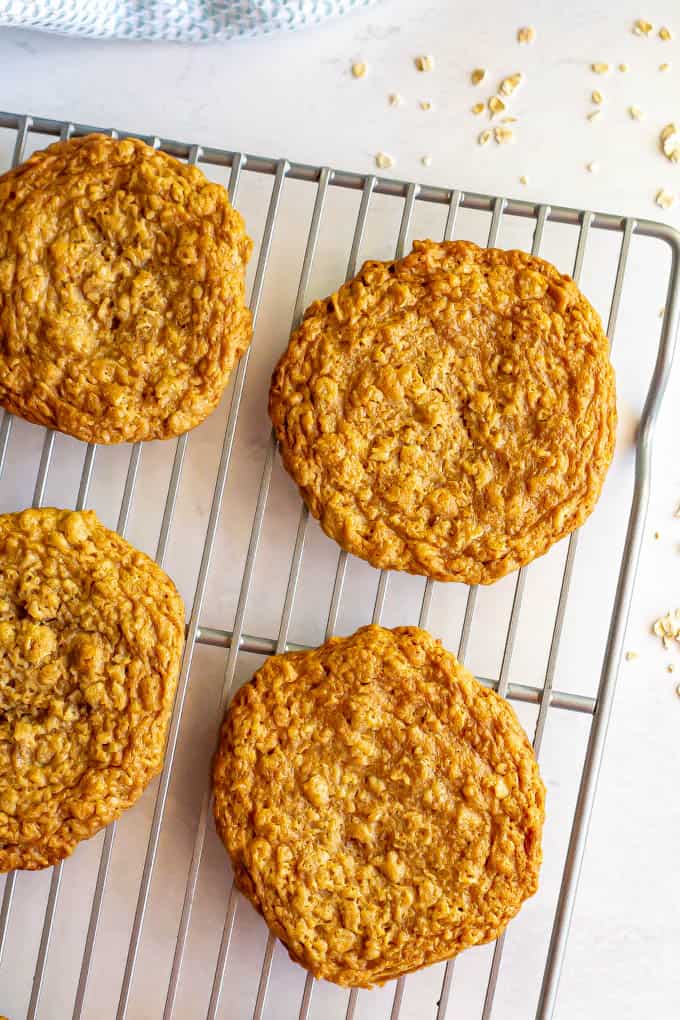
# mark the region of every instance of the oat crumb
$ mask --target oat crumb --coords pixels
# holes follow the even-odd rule
[[[470,76],[471,82],[473,86],[477,86],[483,82],[486,76],[486,70],[482,68],[477,68],[472,71]]]
[[[627,651],[625,655],[626,661],[632,661],[636,660],[639,656],[637,652],[633,651]]]
[[[519,182],[523,185],[527,185],[529,182],[528,177],[525,175],[521,175],[519,178]]]
[[[367,71],[367,67],[366,63],[362,62],[356,62],[352,64],[351,70],[353,77],[359,79],[365,77]]]
[[[599,170],[599,164],[595,161],[591,161],[586,164],[586,170],[592,174],[596,174]]]
[[[598,90],[593,90],[591,93],[591,99],[593,103],[597,105],[601,105],[603,101],[603,97],[602,93]]]
[[[393,157],[383,152],[378,152],[375,157],[376,166],[381,169],[388,169],[394,167],[395,161]]]
[[[505,96],[510,96],[517,88],[521,84],[523,75],[519,72],[518,72],[504,78],[500,83],[499,92]]]
[[[398,93],[390,93],[388,96],[388,101],[390,106],[395,107],[402,105],[404,101],[402,96]]]
[[[593,121],[600,116],[601,112],[602,112],[600,108],[598,108],[587,114],[587,118],[589,121]]]
[[[658,68],[660,72],[666,72],[670,70],[670,63],[666,62],[664,62],[659,65],[659,68]]]
[[[474,115],[478,115],[482,113],[485,109],[485,102],[478,102],[471,107],[471,111]]]
[[[673,34],[666,26],[662,26],[659,30],[658,35],[661,40],[665,41],[669,41],[673,39]]]
[[[655,201],[658,206],[666,210],[671,208],[675,202],[675,196],[671,193],[662,188],[656,193]]]
[[[625,73],[629,71],[630,69],[628,64],[626,63],[619,63],[618,68],[619,72]]]
[[[644,114],[642,110],[637,106],[631,105],[628,109],[629,116],[634,120],[639,121],[644,118]]]
[[[667,158],[672,162],[676,163],[680,161],[680,133],[674,123],[669,123],[664,127],[660,133],[659,139],[662,150]]]
[[[591,69],[594,73],[602,75],[602,74],[606,74],[609,72],[610,68],[608,63],[598,62],[591,64]]]
[[[534,27],[530,26],[527,26],[518,28],[517,39],[520,44],[530,44],[534,42],[536,37],[536,31]]]
[[[505,102],[497,96],[492,96],[488,101],[488,106],[491,117],[492,117],[506,109]]]
[[[514,136],[512,130],[506,127],[496,127],[494,130],[494,139],[497,144],[507,144],[513,141]]]
[[[477,143],[478,141],[478,145],[483,146],[487,144],[490,140],[492,135],[491,131],[487,129],[482,131],[478,136]]]
[[[653,536],[655,540],[659,540],[661,536],[659,531],[655,531],[653,535]]]
[[[433,106],[432,102],[429,100],[420,100],[419,105],[420,109],[424,111],[430,111]]]
[[[673,663],[669,663],[666,668],[669,673],[673,673],[675,670],[675,666]]]
[[[422,165],[426,167],[430,167],[432,163],[432,157],[429,155],[425,155],[421,157],[421,161]]]
[[[431,72],[434,68],[434,58],[430,55],[420,55],[415,58],[415,65],[418,71],[425,72]]]
[[[634,22],[632,30],[634,35],[648,37],[653,30],[653,25],[649,22],[643,19],[638,19]]]
[[[519,118],[515,116],[506,116],[502,117],[500,123],[504,124],[517,123]]]

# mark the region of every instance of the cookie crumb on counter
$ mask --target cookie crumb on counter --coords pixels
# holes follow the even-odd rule
[[[623,73],[627,73],[630,69],[629,65],[626,63],[620,63],[618,66],[618,70]]]
[[[420,55],[415,58],[415,65],[417,70],[421,72],[428,72],[434,70],[434,58],[430,55]]]
[[[593,121],[600,116],[601,112],[602,112],[601,108],[598,108],[587,114],[587,118],[589,121]]]
[[[367,70],[367,64],[363,62],[354,62],[351,67],[351,72],[354,78],[360,79],[366,76]]]
[[[654,26],[649,22],[643,19],[637,19],[634,23],[632,29],[633,34],[645,37],[649,36],[652,31]]]
[[[433,109],[433,105],[431,100],[420,100],[419,105],[420,109],[424,111],[429,111]]]
[[[591,69],[594,73],[602,75],[602,74],[606,74],[609,72],[610,68],[609,64],[604,62],[597,62],[592,64],[591,65]]]
[[[423,166],[427,167],[431,166],[432,162],[432,157],[429,155],[425,155],[421,157],[421,162]]]
[[[470,76],[471,82],[473,86],[477,86],[483,82],[486,76],[486,69],[481,68],[477,68],[472,71]]]
[[[530,26],[526,26],[518,29],[517,34],[517,39],[520,44],[530,44],[534,42],[536,37],[536,31],[534,27]]]
[[[635,661],[639,656],[637,652],[633,651],[627,651],[625,654],[626,661]]]
[[[482,113],[485,109],[485,102],[478,102],[471,107],[471,111],[474,115],[478,115]]]
[[[483,146],[487,144],[490,140],[492,135],[492,131],[488,130],[484,130],[479,134],[477,139],[478,145]]]
[[[375,157],[376,166],[381,169],[387,169],[392,168],[395,164],[394,158],[390,155],[383,152],[378,152]]]
[[[519,71],[505,78],[500,82],[499,91],[503,96],[510,96],[517,88],[521,84],[523,76]]]
[[[390,106],[394,107],[402,105],[404,101],[402,96],[398,93],[390,93],[388,96],[388,101]]]
[[[670,209],[675,204],[675,196],[671,193],[662,188],[657,191],[655,201],[658,206],[666,210]]]
[[[488,107],[491,118],[492,117],[506,109],[505,102],[497,96],[492,96],[488,101]]]
[[[644,118],[644,113],[639,107],[635,105],[631,105],[628,109],[629,116],[634,120],[639,121]]]
[[[666,26],[662,26],[659,30],[658,35],[661,40],[665,41],[669,41],[673,39],[673,35],[671,31]]]
[[[591,94],[591,99],[594,104],[600,105],[603,101],[603,97],[602,93],[598,90],[593,90]]]
[[[519,182],[523,185],[527,185],[529,182],[529,180],[527,175],[521,175],[519,178]]]
[[[662,62],[659,66],[658,70],[661,72],[665,72],[669,71],[671,66],[670,63],[666,62]]]
[[[586,164],[586,170],[592,174],[596,174],[599,170],[599,164],[595,161],[591,161]]]

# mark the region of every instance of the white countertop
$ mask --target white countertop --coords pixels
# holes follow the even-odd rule
[[[680,122],[680,11],[672,0],[657,1],[645,11],[612,3],[526,4],[395,0],[305,33],[216,46],[100,43],[6,30],[0,37],[2,108],[367,172],[374,170],[373,155],[381,150],[395,157],[394,177],[660,220],[680,226],[680,171],[658,152],[658,130],[671,119]],[[680,520],[672,516],[680,501],[680,370],[676,364],[658,429],[649,520],[626,643],[640,657],[623,663],[556,1013],[557,1019],[673,1020],[680,1004],[680,885],[678,881],[680,746],[680,654],[664,652],[649,630],[651,620],[680,604]],[[622,424],[616,470],[595,516],[592,535],[623,534],[632,462],[631,441],[659,328],[657,289],[666,264],[654,253],[637,261],[622,308],[617,339]],[[267,433],[261,406],[272,355],[284,343],[300,264],[286,268],[283,244],[272,288],[283,296],[278,318],[265,304],[261,322],[263,359],[252,361],[253,402],[238,468],[236,501],[228,488],[225,512],[245,548]],[[547,845],[544,901],[528,917],[515,951],[510,942],[494,1018],[529,1020],[541,963],[565,845],[564,827]],[[16,1020],[25,1008],[49,877],[19,876],[14,924],[32,933],[10,946],[0,970],[0,1009]],[[115,901],[104,918],[85,1016],[113,1017],[122,963],[112,955],[127,943],[131,915]],[[512,146],[476,145],[485,120],[468,112],[497,80],[518,70],[527,76],[508,108],[519,117]],[[601,661],[604,630],[589,624],[588,579],[575,594],[582,631],[572,626],[558,687],[592,691],[596,676],[579,685],[579,675]],[[165,848],[174,882],[168,928],[176,924],[193,833],[190,805],[204,781],[190,776],[170,800],[179,846]],[[577,766],[568,756],[572,740],[584,747],[586,717],[577,716],[574,733],[563,727],[546,747],[544,769],[551,803],[574,806]],[[121,823],[119,843],[137,856],[127,885],[125,859],[114,859],[113,888],[120,902],[132,903],[154,802],[150,792],[134,813],[139,824]],[[221,582],[209,585],[207,615],[215,626],[231,628],[239,580],[218,558]],[[223,895],[202,903],[198,921],[220,933],[224,910],[224,862],[220,848],[210,843],[206,865]],[[70,1015],[74,988],[52,965],[39,1015],[50,1020]],[[139,972],[129,1017],[161,1016],[153,986],[154,945]],[[257,972],[232,974],[222,1015],[241,1018],[257,984]],[[432,989],[419,977],[409,986],[402,1017],[434,1017]],[[245,628],[252,633],[276,633],[276,605],[268,606],[266,575],[257,574],[264,592]],[[286,541],[293,535],[298,511],[291,485],[277,475],[277,509]],[[215,725],[189,698],[184,735],[212,746]],[[617,570],[585,529],[584,543],[605,589],[612,590]],[[635,38],[629,26],[640,15],[676,31],[674,42]],[[218,424],[197,432],[194,455],[214,473]],[[329,592],[314,559],[303,575],[301,603],[313,616],[315,590]],[[9,509],[15,492],[30,502],[32,486],[10,451],[11,493],[5,489],[1,509]],[[129,537],[145,547],[154,545],[142,515],[153,494],[147,486],[138,499]],[[199,931],[186,968],[205,989],[212,979]],[[212,652],[201,658],[195,685],[219,686],[224,658]],[[430,628],[446,637],[444,620],[461,606],[461,594],[441,594]],[[490,956],[476,950],[457,970],[457,981],[484,979]],[[457,1002],[455,989],[448,1016],[478,1016],[481,1000],[474,989]],[[100,844],[94,841],[65,868],[82,867],[93,884]],[[299,999],[287,1001],[272,988],[265,1016],[296,1016]],[[87,921],[92,884],[82,894],[77,882],[67,894],[80,923]],[[389,1014],[390,991],[360,1006],[362,1020]],[[244,945],[264,946],[261,925],[243,909]],[[524,617],[524,643],[531,645],[532,621],[541,617],[540,600],[529,598]],[[194,1002],[180,998],[176,1016],[193,1020],[205,1010],[202,994]],[[330,252],[313,289],[331,286],[340,272]],[[356,605],[345,610],[343,630],[366,620],[359,585]],[[586,119],[593,87],[604,94],[603,112],[595,123]],[[40,435],[19,424],[14,438],[39,453]],[[515,35],[521,23],[535,26],[538,38],[532,46],[518,46]],[[175,568],[184,591],[191,595],[191,570],[178,551]],[[106,516],[109,476],[94,484],[95,503]],[[679,197],[667,213],[653,203],[661,186]],[[413,57],[432,53],[436,63],[433,73],[416,72]],[[326,564],[332,553],[314,529],[309,543]],[[468,83],[472,67],[488,67],[488,87]],[[279,953],[274,973],[302,990],[297,971],[291,979]],[[55,479],[51,496],[73,491],[74,466],[69,480]],[[353,59],[367,62],[367,77],[355,81],[349,72]],[[471,667],[483,673],[485,650],[482,634]],[[588,67],[599,60],[611,63],[610,74],[598,77]],[[167,978],[167,945],[159,956],[159,983]],[[64,474],[77,453],[63,441]],[[637,122],[627,114],[629,105],[640,106],[645,118]],[[385,622],[399,623],[399,606],[390,606]],[[389,107],[389,92],[401,93],[404,105]],[[304,619],[291,637],[307,641]],[[535,954],[529,939],[533,924],[540,935]],[[559,237],[555,235],[549,253],[559,262]],[[191,497],[204,512],[210,494]],[[531,652],[520,653],[520,664],[530,670]],[[112,454],[112,477],[125,470]],[[164,916],[148,927],[153,941]],[[434,104],[427,113],[417,106],[425,98]],[[594,175],[584,169],[591,160],[600,164]],[[497,597],[507,609],[508,587]],[[493,623],[493,598],[484,618]],[[245,655],[244,675],[256,660]],[[65,919],[58,929],[68,943]],[[328,1009],[341,1008],[331,994]]]

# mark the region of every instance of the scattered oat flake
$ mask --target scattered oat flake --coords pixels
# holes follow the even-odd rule
[[[492,96],[488,101],[488,108],[492,117],[506,109],[505,104],[499,96]]]
[[[658,206],[664,209],[669,209],[675,204],[675,196],[671,193],[662,188],[656,193],[655,201]]]
[[[499,92],[505,96],[510,96],[520,84],[522,80],[522,74],[519,71],[503,79],[499,86]]]
[[[672,162],[680,162],[680,134],[674,123],[669,123],[661,131],[659,138],[662,150],[667,158]]]
[[[661,536],[659,531],[655,531],[653,536],[655,540],[659,540]]]
[[[670,650],[673,646],[673,641],[677,642],[680,646],[680,608],[669,612],[655,621],[652,627],[653,633],[662,640],[665,649]]]
[[[534,27],[530,26],[526,26],[518,29],[517,35],[517,39],[520,44],[529,44],[533,43],[536,37],[536,31]]]
[[[496,127],[494,130],[494,139],[497,144],[509,144],[513,139],[513,133],[511,129],[506,127]]]
[[[517,123],[519,118],[515,116],[506,116],[501,119],[500,123],[504,124]]]
[[[636,660],[639,656],[637,652],[633,651],[628,651],[625,655],[626,661],[632,661]]]
[[[670,70],[670,64],[666,62],[660,64],[658,68],[660,72],[666,72]]]
[[[643,19],[637,19],[634,23],[632,30],[634,35],[647,37],[653,30],[653,25],[649,22]]]
[[[472,71],[470,76],[472,85],[476,86],[482,83],[486,76],[486,70],[482,68],[477,68]]]
[[[592,121],[599,117],[602,111],[598,108],[588,114],[587,115],[587,120]]]
[[[618,70],[623,73],[625,73],[629,71],[629,65],[626,63],[620,63],[618,66]]]
[[[376,166],[381,169],[387,169],[393,167],[395,162],[393,157],[383,152],[378,152],[375,157]]]
[[[475,115],[479,115],[485,110],[485,106],[484,102],[479,102],[472,105],[471,112]]]
[[[639,121],[644,118],[644,113],[638,106],[633,105],[628,108],[629,117],[634,120]]]
[[[389,105],[394,107],[402,105],[404,100],[402,96],[398,93],[389,93],[388,99]]]
[[[430,55],[420,55],[415,58],[415,65],[418,71],[427,72],[434,70],[434,58]]]
[[[586,169],[589,173],[594,174],[599,171],[599,164],[595,161],[591,161],[586,164]]]
[[[603,101],[602,93],[598,90],[593,90],[591,93],[591,99],[593,103],[597,105],[601,105]]]
[[[366,75],[367,69],[366,63],[362,62],[354,62],[351,68],[352,74],[354,78],[362,78]]]
[[[432,162],[432,157],[429,155],[425,155],[421,157],[421,162],[423,166],[427,167],[431,166]]]
[[[528,183],[528,178],[526,175],[522,175],[521,177],[520,175],[519,182],[523,185],[527,185]]]
[[[669,663],[666,668],[669,673],[673,673],[675,670],[675,666],[673,663]]]
[[[490,140],[492,135],[491,131],[487,129],[481,132],[478,137],[477,141],[480,146],[486,145]]]
[[[591,64],[591,69],[594,73],[601,74],[608,74],[610,68],[608,63],[599,62]]]
[[[419,105],[420,109],[424,111],[430,111],[433,105],[430,100],[420,100]]]
[[[668,41],[672,40],[673,36],[672,32],[665,26],[662,26],[659,30],[658,34],[660,39],[664,41]]]

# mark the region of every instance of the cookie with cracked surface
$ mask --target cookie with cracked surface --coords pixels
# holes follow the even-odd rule
[[[274,371],[268,404],[284,464],[326,533],[347,550],[380,568],[399,569],[445,581],[488,584],[537,557],[584,521],[595,505],[613,454],[616,420],[615,387],[607,340],[595,311],[572,280],[546,261],[522,252],[482,249],[469,242],[418,242],[408,256],[395,262],[367,262],[357,276],[329,298],[311,305]]]
[[[171,580],[152,560],[102,525],[92,511],[78,512],[54,509],[33,509],[0,516],[0,871],[44,868],[71,854],[78,842],[95,834],[137,800],[150,780],[160,771],[184,639],[184,605]]]
[[[316,976],[344,985],[370,987],[497,937],[538,885],[545,792],[532,749],[509,703],[479,684],[429,633],[411,626],[390,630],[371,625],[346,638],[332,638],[317,650],[273,656],[237,694],[225,718],[213,767],[214,809],[218,831],[231,857],[236,882],[296,960]]]
[[[29,421],[54,428],[88,442],[107,443],[171,438],[201,423],[217,407],[233,366],[251,341],[251,317],[245,303],[244,271],[252,248],[241,215],[231,207],[226,190],[208,180],[197,166],[188,166],[136,139],[119,140],[95,134],[53,144],[0,178],[0,405]]]

